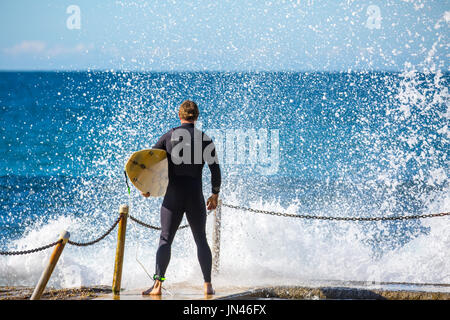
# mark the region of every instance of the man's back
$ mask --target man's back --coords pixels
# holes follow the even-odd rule
[[[212,193],[216,194],[220,191],[221,177],[220,169],[214,144],[211,139],[203,132],[194,127],[194,123],[184,123],[180,126],[172,129],[162,136],[153,148],[165,150],[168,154],[169,172],[169,183],[177,179],[184,177],[188,177],[200,180],[202,179],[202,170],[205,163],[209,166],[211,173]]]

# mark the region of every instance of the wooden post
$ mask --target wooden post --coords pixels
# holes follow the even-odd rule
[[[219,271],[220,248],[220,243],[221,221],[221,205],[222,201],[219,199],[217,208],[215,209],[214,214],[213,236],[213,273],[218,275]]]
[[[114,272],[113,279],[112,290],[114,295],[118,295],[120,294],[122,274],[123,262],[125,243],[126,227],[129,209],[128,205],[121,205],[119,209],[119,213],[122,217],[119,223],[118,232],[118,236],[116,252]]]
[[[64,230],[60,235],[61,242],[56,245],[51,255],[50,259],[46,268],[43,272],[38,283],[35,288],[30,300],[38,300],[41,298],[43,291],[44,291],[49,279],[51,276],[54,269],[63,250],[70,236],[69,232]]]

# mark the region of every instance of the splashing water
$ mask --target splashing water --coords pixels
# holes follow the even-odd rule
[[[144,199],[133,189],[129,199],[123,176],[123,165],[131,152],[149,147],[168,129],[177,125],[176,111],[179,104],[187,98],[197,101],[201,109],[202,129],[223,132],[233,129],[279,129],[279,167],[275,174],[265,175],[244,164],[222,163],[224,185],[220,196],[227,203],[290,213],[343,216],[386,216],[449,211],[448,160],[449,140],[448,73],[434,72],[422,73],[407,67],[403,73],[134,73],[119,72],[1,73],[0,78],[2,147],[1,186],[0,246],[4,249],[32,248],[54,241],[62,229],[69,230],[73,241],[88,241],[101,234],[115,221],[120,203],[129,203],[131,215],[158,226],[160,199]],[[449,218],[379,222],[336,222],[312,221],[260,215],[224,208],[221,250],[221,274],[215,281],[250,284],[296,283],[319,279],[366,280],[450,283]],[[59,287],[111,283],[114,262],[115,236],[115,231],[102,242],[87,248],[67,246],[49,285]],[[123,284],[127,288],[139,287],[150,280],[135,259],[135,254],[152,274],[159,233],[137,226],[128,228]],[[177,232],[166,277],[172,281],[201,281],[201,273],[196,258],[194,241],[188,228]],[[48,257],[48,250],[34,255],[0,258],[0,285],[35,285]],[[210,191],[209,172],[204,170],[204,193]]]

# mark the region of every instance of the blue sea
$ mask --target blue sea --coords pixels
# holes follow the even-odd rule
[[[197,126],[211,134],[222,156],[222,201],[229,204],[284,213],[324,216],[375,217],[436,213],[450,211],[449,174],[450,129],[449,73],[420,73],[414,70],[399,72],[321,73],[265,72],[244,73],[232,72],[157,73],[109,71],[63,72],[0,72],[0,250],[30,249],[55,241],[62,230],[69,230],[73,241],[88,241],[101,235],[116,220],[120,204],[130,204],[130,214],[148,223],[159,225],[160,198],[144,199],[135,188],[128,196],[123,170],[126,160],[135,151],[151,147],[164,132],[178,125],[177,108],[186,99],[196,100],[201,113]],[[252,285],[268,283],[304,283],[314,280],[343,280],[450,283],[450,219],[446,217],[418,220],[367,222],[351,222],[296,219],[222,208],[223,224],[221,247],[221,272],[214,281],[225,283],[236,282]],[[111,284],[116,236],[115,231],[99,244],[84,248],[67,246],[49,285],[57,287]],[[151,282],[139,262],[152,274],[159,234],[129,222],[123,285],[131,289]],[[25,256],[0,257],[0,285],[34,285],[48,257],[49,250]],[[171,281],[201,282],[201,274],[189,228],[177,233],[167,277]],[[272,164],[272,171],[260,170],[261,158],[255,162],[251,155],[255,136],[245,139],[243,149],[235,148],[232,135],[243,133],[267,133],[265,166]],[[209,170],[205,166],[203,186],[206,198],[211,188]],[[211,232],[211,218],[207,230]]]

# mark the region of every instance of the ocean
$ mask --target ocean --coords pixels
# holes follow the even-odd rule
[[[399,72],[302,72],[189,72],[179,73],[125,72],[112,70],[76,72],[0,72],[0,250],[21,250],[34,248],[55,241],[62,230],[69,230],[72,241],[85,242],[102,235],[117,218],[120,204],[129,204],[131,216],[158,226],[161,198],[144,199],[134,187],[128,195],[123,171],[125,162],[134,151],[151,147],[164,132],[178,125],[177,110],[183,100],[196,100],[201,112],[197,126],[211,135],[218,149],[222,171],[221,201],[228,204],[283,213],[347,217],[379,217],[450,212],[449,171],[449,73],[421,73],[414,70]],[[361,222],[287,218],[223,207],[220,274],[212,280],[218,283],[255,285],[274,284],[301,284],[318,280],[339,280],[438,283],[450,283],[450,221],[448,217],[394,221]],[[116,237],[114,231],[102,241],[88,248],[67,245],[48,286],[65,287],[112,284]],[[151,282],[140,262],[152,276],[159,233],[129,222],[122,287],[140,288]],[[198,283],[202,281],[193,239],[189,229],[178,230],[172,249],[172,259],[166,275],[168,281]],[[36,285],[50,250],[23,256],[0,256],[0,285]],[[203,183],[205,197],[210,196],[210,171],[205,165]],[[208,217],[208,233],[211,238],[212,219]]]

